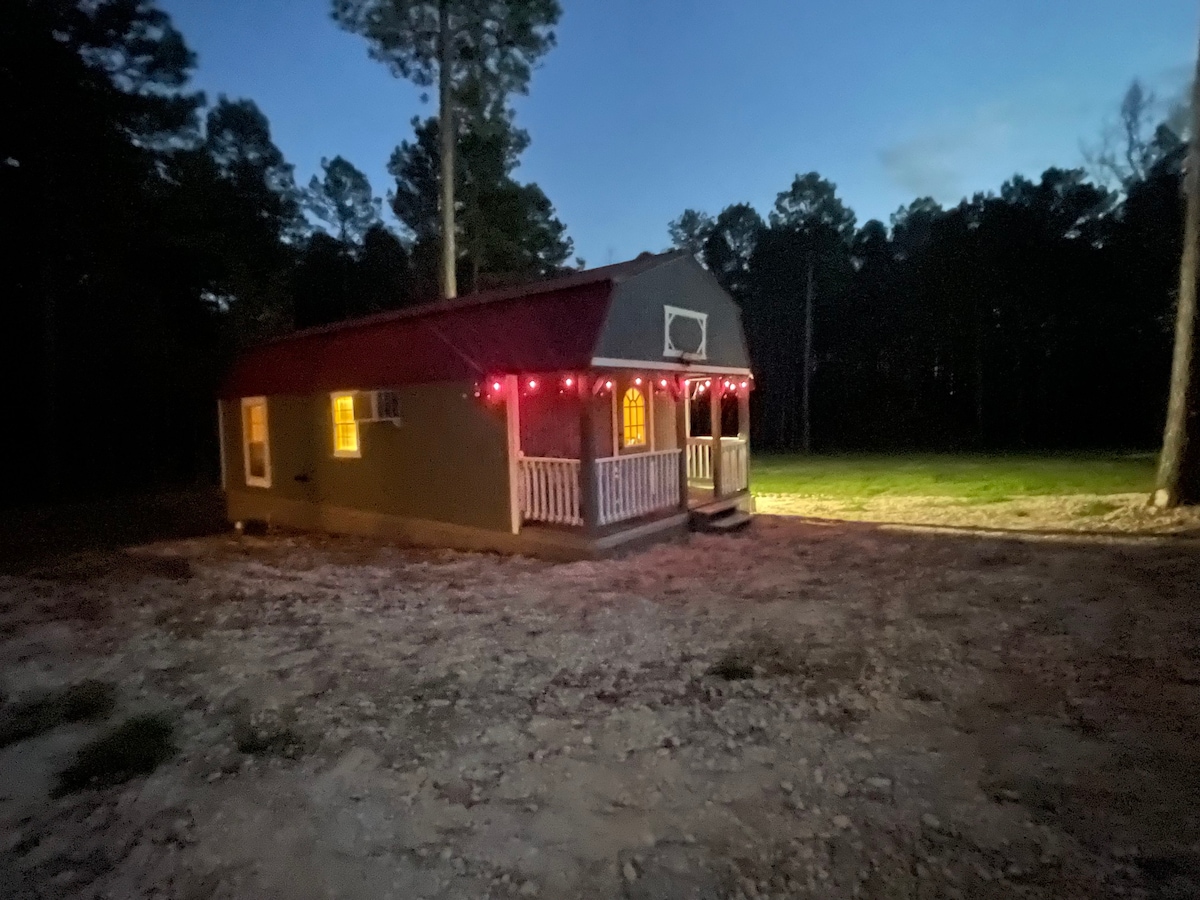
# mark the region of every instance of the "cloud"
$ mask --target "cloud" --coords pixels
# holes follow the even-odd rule
[[[889,178],[906,192],[919,196],[930,196],[944,203],[955,202],[967,193],[966,186],[979,165],[979,161],[1009,148],[1015,125],[1011,109],[1007,104],[994,104],[977,111],[969,122],[957,124],[940,124],[883,149],[879,154],[880,161]]]

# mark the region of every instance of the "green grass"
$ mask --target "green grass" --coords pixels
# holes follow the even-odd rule
[[[1151,454],[1096,454],[1025,456],[943,455],[767,455],[754,457],[751,480],[754,492],[856,500],[885,496],[929,496],[952,497],[976,504],[999,502],[1024,496],[1151,492],[1155,462]]]

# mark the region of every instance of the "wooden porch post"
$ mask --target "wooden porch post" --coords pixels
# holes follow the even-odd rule
[[[749,486],[749,470],[750,458],[749,454],[750,424],[750,416],[749,395],[748,391],[740,391],[738,395],[738,436],[744,445],[743,450],[746,461],[746,473],[745,477],[747,490]]]
[[[599,496],[596,466],[597,453],[596,448],[597,431],[594,418],[593,377],[588,374],[581,374],[578,378],[580,444],[580,512],[584,529],[590,532],[599,528]]]
[[[519,404],[519,383],[516,375],[506,375],[504,379],[506,418],[507,446],[509,477],[510,526],[512,534],[519,534],[522,523],[520,504],[520,458],[521,454]]]
[[[689,507],[688,478],[688,441],[689,433],[688,417],[689,407],[688,386],[684,380],[682,394],[676,399],[675,410],[675,426],[676,444],[680,452],[679,461],[680,510],[686,512]]]
[[[722,427],[722,389],[718,377],[713,377],[710,383],[710,416],[712,439],[712,453],[711,458],[713,490],[714,500],[721,498],[724,494],[721,435]]]

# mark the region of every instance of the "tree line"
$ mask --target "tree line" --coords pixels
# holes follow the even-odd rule
[[[391,183],[381,198],[360,170],[339,154],[323,160],[319,174],[300,186],[261,109],[247,98],[207,98],[190,85],[196,60],[179,31],[152,0],[14,0],[0,34],[0,192],[5,202],[0,323],[8,348],[1,364],[16,390],[10,426],[18,476],[4,481],[0,503],[187,482],[216,476],[214,391],[237,348],[287,331],[463,292],[550,276],[572,265],[573,246],[547,195],[515,174],[531,137],[518,126],[508,100],[526,90],[535,64],[553,45],[559,6],[551,0],[330,0],[333,22],[363,37],[366,50],[398,76],[438,90],[437,115],[412,120],[387,164]],[[1154,447],[1161,435],[1181,248],[1184,127],[1137,85],[1126,96],[1117,128],[1090,154],[1087,169],[1050,169],[1034,181],[1020,176],[947,209],[926,198],[861,227],[830,182],[816,173],[798,176],[764,215],[737,202],[712,216],[690,209],[669,225],[673,244],[696,255],[741,304],[757,376],[752,435],[760,450]],[[384,222],[384,202],[399,225]]]
[[[308,185],[297,185],[293,167],[273,139],[268,118],[252,100],[220,96],[212,102],[189,84],[197,60],[168,16],[150,0],[13,0],[0,36],[0,194],[4,199],[4,261],[0,266],[0,330],[6,336],[5,373],[18,389],[9,421],[19,477],[5,480],[0,503],[187,482],[216,476],[215,390],[237,347],[299,328],[437,298],[441,286],[440,169],[444,148],[437,118],[415,119],[389,161],[387,201],[400,227],[383,222],[382,203],[361,171],[340,155],[327,159]],[[505,94],[522,88],[539,48],[527,48],[516,66],[507,38],[496,44],[495,24],[535,30],[545,45],[558,8],[544,0],[504,3],[456,0],[456,27],[477,41],[456,46],[455,101],[466,113],[453,120],[457,280],[468,290],[551,275],[567,265],[573,246],[550,201],[536,184],[520,182],[513,174],[530,138],[516,124]],[[345,26],[353,4],[337,2],[330,11]],[[523,25],[508,13],[530,13]]]
[[[995,450],[1108,448],[1153,449],[1162,436],[1182,240],[1184,133],[1178,114],[1168,114],[1135,82],[1121,107],[1120,126],[1088,154],[1089,168],[1050,168],[1036,180],[1016,175],[994,192],[978,193],[947,209],[926,197],[898,210],[889,221],[858,222],[831,182],[814,172],[797,176],[764,217],[748,203],[733,203],[714,216],[689,208],[668,226],[673,246],[694,253],[740,303],[756,372],[752,434],[758,449]]]

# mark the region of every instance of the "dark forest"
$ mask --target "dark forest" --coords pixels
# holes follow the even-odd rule
[[[390,160],[386,202],[350,162],[334,154],[307,186],[298,185],[263,112],[249,99],[207,98],[189,86],[196,60],[167,16],[147,1],[114,0],[84,5],[20,0],[8,8],[0,40],[0,95],[7,127],[0,139],[0,196],[4,197],[3,330],[19,416],[12,419],[20,473],[0,493],[2,502],[213,481],[216,476],[215,389],[236,348],[291,330],[436,298],[438,242],[437,120],[414,121]],[[670,226],[674,246],[695,253],[740,303],[757,376],[754,442],[760,450],[902,449],[995,450],[1154,447],[1162,433],[1182,226],[1182,132],[1135,86],[1122,107],[1123,138],[1097,152],[1087,168],[1055,168],[1035,177],[1017,177],[948,209],[920,198],[890,220],[860,223],[818,173],[798,176],[765,217],[747,204],[732,204],[713,217],[689,209]],[[530,138],[506,109],[464,120],[458,134],[458,274],[461,293],[552,275],[580,262],[550,200],[536,184],[518,182],[513,174]],[[380,216],[384,201],[401,224],[396,230]]]

